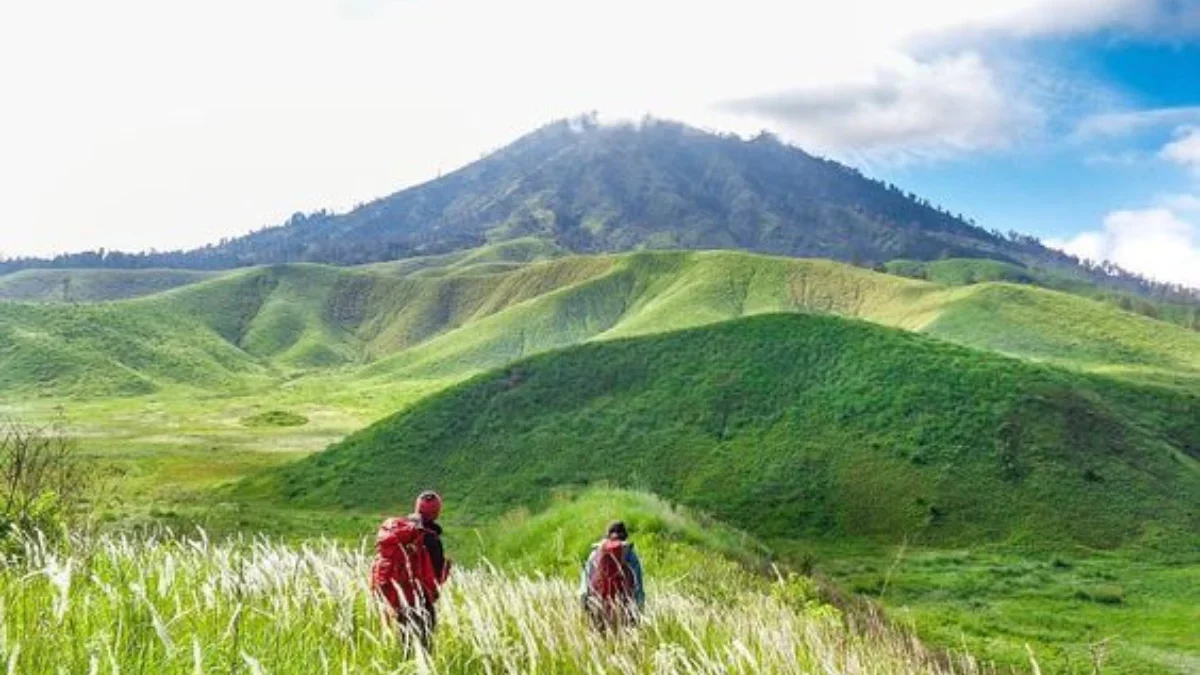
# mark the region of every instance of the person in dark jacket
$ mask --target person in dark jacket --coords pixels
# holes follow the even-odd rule
[[[446,583],[449,577],[451,562],[446,556],[441,538],[443,534],[443,528],[436,522],[441,513],[443,501],[440,495],[433,491],[425,491],[418,496],[415,506],[415,512],[411,517],[418,520],[423,531],[424,549],[428,557],[437,589]],[[421,606],[410,608],[406,623],[415,629],[416,634],[426,651],[432,654],[432,639],[437,623],[436,603],[439,593],[425,593]]]
[[[432,652],[432,638],[437,622],[436,606],[441,587],[448,580],[452,562],[446,557],[441,538],[444,529],[436,522],[442,510],[442,498],[435,492],[427,491],[418,496],[413,513],[409,516],[388,519],[381,525],[376,539],[377,555],[372,567],[372,589],[389,605],[406,636],[416,639],[427,652]]]

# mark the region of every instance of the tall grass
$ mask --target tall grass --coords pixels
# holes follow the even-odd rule
[[[212,543],[202,535],[188,538],[105,538],[61,555],[37,540],[27,543],[23,559],[0,566],[0,665],[10,673],[670,673],[976,673],[984,671],[967,657],[933,657],[907,635],[876,624],[871,628],[852,627],[830,608],[791,603],[783,580],[777,588],[747,590],[732,603],[716,599],[727,594],[684,594],[665,579],[652,584],[645,618],[639,629],[608,639],[592,631],[581,616],[573,583],[557,578],[515,575],[488,567],[459,570],[439,608],[441,613],[435,654],[406,657],[402,638],[366,588],[369,550],[323,541],[288,547],[265,539]],[[714,587],[737,581],[713,578]]]

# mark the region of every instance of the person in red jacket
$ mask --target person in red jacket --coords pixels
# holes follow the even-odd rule
[[[432,650],[432,638],[436,625],[436,603],[442,585],[448,580],[451,564],[445,554],[441,539],[443,531],[437,521],[442,509],[442,498],[436,492],[427,491],[418,496],[413,515],[386,519],[379,529],[376,542],[377,554],[372,567],[372,589],[386,601],[406,635],[417,639],[427,652]]]

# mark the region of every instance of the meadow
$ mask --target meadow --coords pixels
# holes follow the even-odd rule
[[[323,539],[290,546],[261,537],[212,541],[203,533],[76,540],[67,553],[31,539],[16,558],[0,565],[0,659],[10,672],[167,673],[695,673],[968,674],[990,672],[965,655],[927,650],[909,634],[872,617],[850,618],[818,598],[810,581],[794,576],[759,577],[669,536],[687,517],[641,497],[670,521],[659,521],[661,536],[642,538],[648,561],[666,571],[695,563],[695,555],[710,556],[701,580],[657,574],[648,587],[651,599],[637,629],[606,638],[589,627],[580,610],[576,584],[569,578],[505,571],[485,561],[459,567],[439,610],[439,629],[433,654],[413,649],[366,587],[371,551],[365,542],[352,546]],[[552,542],[541,541],[537,547],[547,553]]]

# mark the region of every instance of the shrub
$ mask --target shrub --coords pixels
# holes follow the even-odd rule
[[[302,415],[286,411],[278,410],[272,410],[255,415],[244,417],[241,421],[244,426],[253,427],[286,427],[301,426],[308,423],[308,418]]]
[[[83,517],[95,483],[90,464],[79,455],[74,443],[65,431],[65,424],[60,420],[48,426],[33,426],[11,421],[0,429],[0,555],[11,557],[23,550],[21,538],[36,531],[51,542],[60,541],[78,518]]]
[[[1076,599],[1100,604],[1113,605],[1124,604],[1124,591],[1122,587],[1114,585],[1101,585],[1093,587],[1077,589],[1074,594]]]

